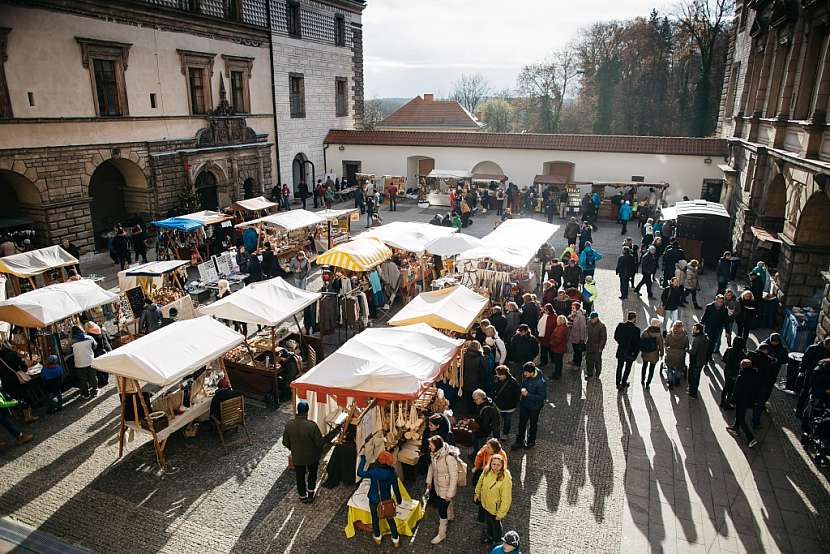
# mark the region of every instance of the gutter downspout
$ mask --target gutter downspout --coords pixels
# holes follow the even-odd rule
[[[271,88],[274,134],[274,142],[276,154],[275,158],[276,162],[276,181],[272,183],[272,187],[275,185],[281,185],[282,181],[281,176],[280,155],[277,116],[277,107],[275,87],[274,63],[273,38],[272,18],[271,9],[271,0],[266,0],[266,16],[268,29],[269,65],[271,77]]]
[[[326,152],[329,146],[329,144],[324,142],[323,149],[324,174],[322,175],[326,175],[328,171]]]

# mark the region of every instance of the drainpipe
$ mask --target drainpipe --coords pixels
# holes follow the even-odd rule
[[[282,181],[281,176],[280,156],[277,117],[277,107],[275,87],[275,79],[273,61],[274,61],[271,4],[271,0],[266,0],[266,12],[269,52],[269,63],[271,78],[271,90],[273,118],[275,155],[276,165],[276,182],[272,182],[272,185],[281,185]]]
[[[325,142],[323,148],[324,175],[327,174],[327,168],[328,168],[327,164],[326,151],[328,149],[329,145]]]

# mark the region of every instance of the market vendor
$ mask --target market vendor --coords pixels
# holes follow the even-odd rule
[[[284,347],[278,351],[278,360],[280,368],[277,374],[278,389],[280,400],[286,399],[290,397],[290,383],[294,381],[300,374],[300,368],[299,364],[301,359],[297,353],[298,345],[296,341],[292,340],[287,340]]]
[[[24,402],[32,399],[30,378],[27,372],[28,368],[26,363],[23,359],[12,347],[8,342],[2,341],[0,344],[0,379],[3,383],[5,392],[7,396]],[[27,423],[31,417],[31,409],[27,407],[23,413]],[[36,418],[30,420],[33,422]]]
[[[356,481],[356,474],[355,470],[357,458],[356,435],[356,425],[349,425],[343,443],[335,445],[326,469],[327,479],[322,485],[327,488],[333,488],[341,484],[348,486],[353,486]]]
[[[217,384],[218,388],[211,401],[210,410],[211,416],[221,420],[221,403],[226,400],[241,396],[241,393],[232,389],[230,382],[227,378],[221,378]]]

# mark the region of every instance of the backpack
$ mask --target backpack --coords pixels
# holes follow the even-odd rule
[[[594,252],[591,248],[591,250],[585,250],[585,265],[586,269],[591,269],[595,268],[596,261]]]

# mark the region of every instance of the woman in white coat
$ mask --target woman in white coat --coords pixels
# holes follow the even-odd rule
[[[458,464],[459,449],[446,443],[437,435],[429,438],[429,445],[431,461],[426,480],[426,485],[437,505],[439,514],[439,532],[431,541],[432,544],[439,544],[446,538],[448,522],[452,514],[451,503],[457,492]]]

